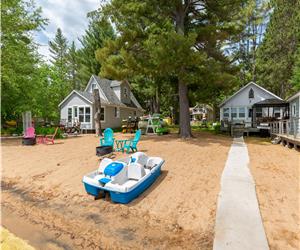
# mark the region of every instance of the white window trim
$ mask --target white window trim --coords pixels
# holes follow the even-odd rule
[[[296,117],[297,116],[296,111],[296,103],[293,103],[292,106],[292,117]]]
[[[114,118],[120,118],[120,107],[114,107]]]
[[[91,106],[87,105],[71,105],[73,106],[68,106],[68,110],[70,107],[72,110],[72,122],[76,119],[78,119],[78,123],[79,121],[79,108],[83,108],[83,113],[84,121],[79,123],[87,124],[91,124],[93,119],[93,108],[91,104]],[[88,107],[90,108],[90,122],[86,122],[85,119],[85,108]],[[73,116],[75,115],[74,112],[74,107],[77,107],[77,117]],[[68,121],[68,118],[67,119]]]

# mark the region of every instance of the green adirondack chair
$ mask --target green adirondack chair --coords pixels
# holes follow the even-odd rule
[[[129,140],[124,140],[123,146],[122,148],[122,152],[124,152],[126,150],[127,155],[132,149],[132,153],[133,152],[137,151],[137,145],[140,139],[141,135],[141,130],[139,130],[141,129],[137,130],[133,139]]]
[[[104,131],[104,137],[102,138],[100,138],[100,146],[109,146],[114,147],[114,143],[113,130],[110,128],[106,128]]]

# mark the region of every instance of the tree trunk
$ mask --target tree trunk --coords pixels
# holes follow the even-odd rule
[[[158,85],[155,89],[155,97],[153,101],[154,107],[153,106],[154,112],[155,113],[160,113],[160,89]]]
[[[190,121],[189,106],[188,93],[188,89],[186,84],[179,80],[178,82],[179,94],[179,114],[180,136],[183,138],[188,138],[192,136],[191,131]]]
[[[98,89],[94,89],[93,91],[94,103],[94,107],[95,115],[94,113],[95,129],[96,135],[101,136],[102,136],[101,123],[101,102],[99,94],[99,90]]]
[[[190,120],[189,107],[188,92],[188,88],[186,84],[182,80],[182,79],[178,78],[178,82],[179,104],[179,124],[180,128],[179,133],[180,133],[180,137],[185,138],[193,137],[192,136],[191,131]],[[184,8],[184,7],[181,2],[177,7],[176,12],[176,32],[181,35],[184,36],[185,31],[184,22],[185,15]],[[182,66],[180,71],[184,72],[184,66]]]

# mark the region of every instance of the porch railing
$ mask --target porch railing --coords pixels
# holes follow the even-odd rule
[[[294,117],[287,120],[283,120],[275,121],[270,123],[270,130],[271,134],[279,134],[288,136],[292,136],[295,138],[300,138],[300,117]]]

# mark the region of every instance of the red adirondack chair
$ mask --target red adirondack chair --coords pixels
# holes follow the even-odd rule
[[[46,143],[50,142],[53,144],[54,144],[54,141],[55,137],[57,134],[59,127],[56,127],[54,134],[51,134],[43,136],[44,137],[39,136],[39,141],[40,143],[44,143],[48,144]]]

